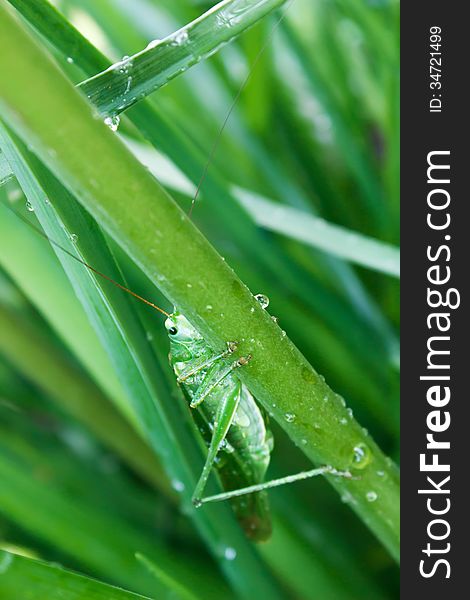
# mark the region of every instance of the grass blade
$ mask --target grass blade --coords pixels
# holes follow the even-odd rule
[[[168,588],[171,595],[179,600],[196,600],[196,596],[186,588],[176,581],[172,579],[152,561],[142,554],[137,554],[136,559],[144,565],[148,570],[162,586]]]
[[[21,598],[21,600],[69,600],[81,600],[85,598],[89,600],[151,600],[150,598],[129,592],[100,582],[94,579],[68,571],[60,567],[0,550],[0,597],[5,599],[10,598]]]
[[[194,65],[215,53],[224,45],[253,25],[271,11],[283,4],[287,0],[224,0],[194,21],[162,40],[157,40],[144,50],[113,65],[106,70],[83,82],[79,86],[104,117],[117,115]]]
[[[294,208],[277,204],[247,191],[237,188],[237,194],[242,203],[259,225],[277,233],[288,236],[325,251],[363,267],[372,269],[385,274],[399,277],[400,267],[400,257],[398,249],[388,244],[338,226]]]

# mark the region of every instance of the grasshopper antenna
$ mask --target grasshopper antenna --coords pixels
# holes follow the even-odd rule
[[[289,0],[286,6],[278,20],[274,24],[253,62],[251,69],[241,84],[231,104],[214,141],[210,152],[199,181],[188,212],[188,217],[191,217],[196,202],[199,196],[204,182],[207,176],[208,171],[212,163],[225,130],[232,114],[244,90],[248,84],[258,64],[264,53],[270,44],[274,34],[285,18],[290,7],[295,0]]]
[[[168,317],[170,316],[168,312],[156,305],[107,275],[101,272],[91,265],[74,254],[57,242],[47,236],[43,230],[32,223],[26,218],[7,204],[3,204],[22,221],[34,230],[52,245],[60,250],[71,258],[85,266],[89,270],[116,286],[116,287],[129,294],[141,302],[147,305]]]

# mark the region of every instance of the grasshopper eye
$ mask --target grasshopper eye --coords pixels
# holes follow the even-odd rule
[[[174,334],[175,336],[178,332],[177,328],[173,326],[174,327],[169,328],[168,333],[173,336]]]

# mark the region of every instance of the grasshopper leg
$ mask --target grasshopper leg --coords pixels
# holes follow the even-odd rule
[[[211,441],[205,463],[200,477],[195,489],[193,496],[193,503],[196,507],[201,505],[202,501],[201,499],[217,454],[221,446],[224,441],[233,419],[240,399],[241,389],[241,383],[237,383],[237,385],[229,392],[222,395],[217,411],[213,429]]]
[[[272,488],[288,484],[320,475],[332,475],[352,479],[354,478],[349,471],[339,471],[330,466],[324,466],[318,468],[291,475],[254,485],[206,497],[200,500],[200,504],[212,502],[223,501],[235,497],[262,491]]]

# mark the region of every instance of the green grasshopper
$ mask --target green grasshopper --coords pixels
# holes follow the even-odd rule
[[[176,310],[166,318],[165,324],[170,340],[169,360],[192,409],[197,409],[197,418],[208,444],[208,452],[202,472],[193,494],[193,504],[198,507],[207,502],[230,500],[237,517],[248,537],[257,541],[268,539],[271,532],[268,499],[264,490],[314,476],[327,473],[350,477],[350,473],[341,473],[328,466],[269,481],[264,481],[273,448],[273,438],[264,415],[250,391],[235,374],[236,369],[245,366],[251,357],[242,357],[235,361],[230,358],[238,345],[236,341],[227,342],[227,349],[222,353],[215,353],[200,334],[181,313]],[[212,496],[202,497],[213,467],[216,468],[225,488],[231,483],[242,487]],[[259,294],[256,298],[265,309],[269,300],[264,296]]]

